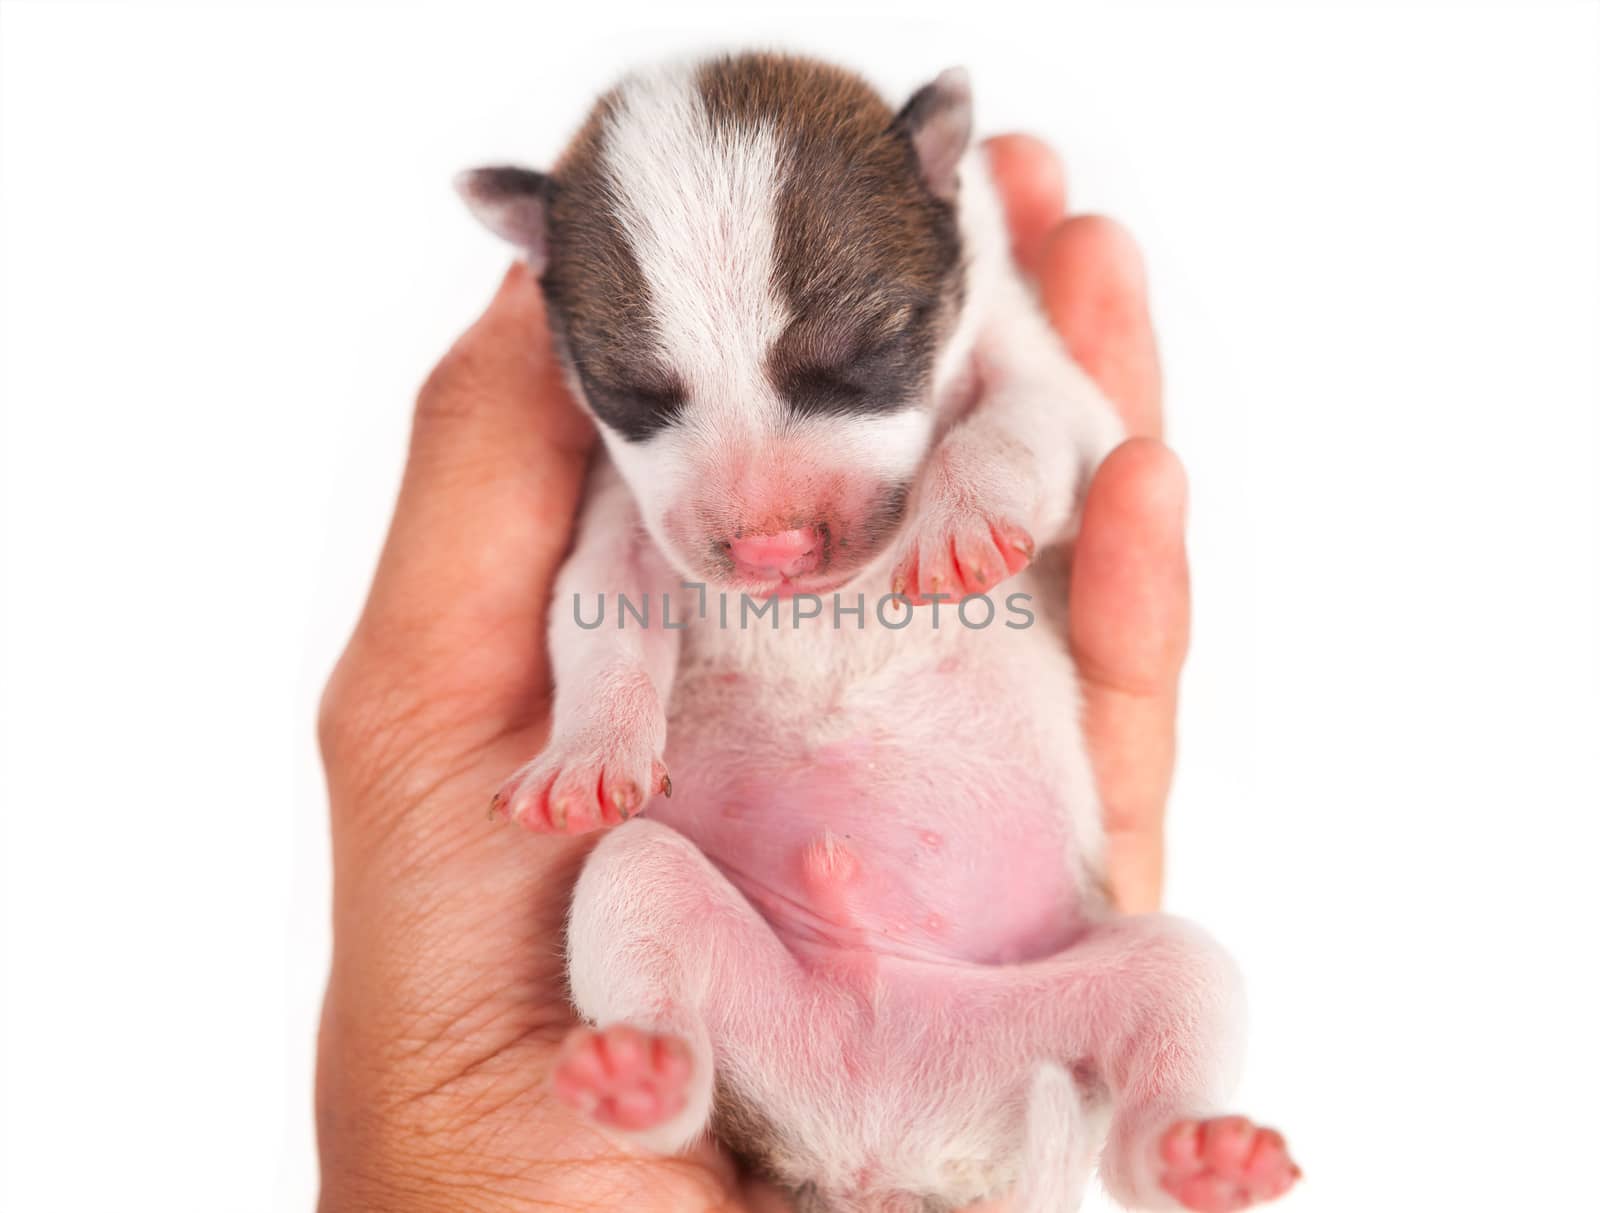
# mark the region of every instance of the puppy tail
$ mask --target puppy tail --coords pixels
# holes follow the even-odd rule
[[[1080,1207],[1094,1160],[1099,1133],[1071,1074],[1058,1065],[1046,1061],[1035,1071],[1029,1093],[1021,1176],[1012,1206],[1014,1213],[1072,1213]]]

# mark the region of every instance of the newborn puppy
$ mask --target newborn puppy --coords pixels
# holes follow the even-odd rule
[[[1279,1135],[1218,1111],[1230,1085],[1241,1009],[1232,965],[1204,935],[1172,918],[1117,916],[1103,900],[1100,815],[1066,646],[1060,558],[1086,478],[1121,436],[1114,412],[1061,348],[1011,264],[997,193],[971,140],[966,76],[946,71],[895,113],[857,76],[807,59],[747,54],[637,73],[604,96],[552,173],[486,167],[459,182],[470,207],[538,270],[572,391],[597,418],[604,445],[551,613],[556,695],[549,745],[495,796],[494,807],[536,832],[607,831],[586,861],[571,907],[568,947],[572,997],[589,1026],[572,1033],[553,1081],[561,1099],[646,1148],[677,1152],[709,1130],[792,1193],[799,1211],[944,1211],[1007,1194],[1018,1213],[1074,1209],[1096,1157],[1110,1193],[1135,1208],[1237,1209],[1286,1191],[1297,1174]]]

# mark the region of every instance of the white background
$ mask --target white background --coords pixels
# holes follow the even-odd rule
[[[6,5],[0,18],[0,211],[4,426],[4,1207],[13,1210],[306,1210],[316,1187],[309,1091],[319,991],[328,954],[328,854],[312,720],[317,692],[360,603],[397,482],[414,386],[495,284],[505,256],[461,211],[447,185],[454,169],[487,159],[550,160],[595,93],[626,65],[674,50],[765,40],[860,66],[897,97],[953,61],[972,68],[983,128],[1039,131],[1066,152],[1074,204],[1120,216],[1147,248],[1170,389],[1171,439],[1192,469],[1196,626],[1172,816],[1170,907],[1213,928],[1249,973],[1255,1031],[1241,1106],[1288,1129],[1309,1177],[1288,1210],[1594,1209],[1597,701],[1600,19],[1596,5],[1053,5],[1032,17],[1002,5],[640,5],[473,8]]]

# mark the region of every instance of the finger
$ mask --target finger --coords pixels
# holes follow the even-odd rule
[[[1162,877],[1162,824],[1175,756],[1175,720],[1179,676],[1188,646],[1189,586],[1184,534],[1187,488],[1182,466],[1168,448],[1154,439],[1135,438],[1111,452],[1091,482],[1074,551],[1069,592],[1068,639],[1083,683],[1085,732],[1103,802],[1108,845],[1108,871],[1113,899],[1124,911],[1143,912],[1158,908]]]
[[[1158,908],[1162,881],[1164,811],[1174,763],[1177,685],[1188,643],[1189,589],[1183,534],[1186,487],[1180,463],[1156,438],[1162,433],[1162,385],[1142,260],[1129,234],[1108,219],[1083,215],[1057,225],[1045,242],[1040,265],[1041,293],[1048,315],[1069,348],[1118,409],[1133,440],[1111,454],[1091,482],[1074,556],[1070,588],[1069,639],[1084,680],[1086,734],[1104,804],[1109,891],[1120,908],[1138,913]]]
[[[1163,431],[1161,373],[1151,319],[1142,258],[1130,235],[1113,221],[1097,216],[1077,216],[1056,226],[1044,243],[1040,263],[1040,285],[1047,314],[1075,357],[1117,407],[1131,436],[1160,437]]]
[[[1065,214],[1065,183],[1062,165],[1055,153],[1041,140],[1027,134],[1007,134],[990,138],[984,145],[992,175],[999,190],[1012,240],[1013,256],[1019,266],[1031,277],[1037,277],[1047,237]]]
[[[541,294],[530,273],[519,263],[509,271],[487,310],[446,355],[422,389],[415,412],[409,456],[396,509],[364,615],[363,628],[401,631],[410,649],[472,645],[475,633],[507,625],[528,628],[530,642],[539,639],[533,622],[542,610],[550,578],[566,548],[593,432],[566,392],[548,334]]]

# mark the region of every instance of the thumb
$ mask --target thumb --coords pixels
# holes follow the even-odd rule
[[[379,779],[387,786],[436,787],[441,764],[459,770],[469,756],[536,721],[550,686],[543,623],[551,581],[568,543],[594,433],[563,387],[538,286],[519,264],[509,271],[488,308],[441,361],[418,396],[408,460],[393,518],[362,616],[324,692],[318,728],[338,821],[353,815],[354,792]],[[524,751],[534,738],[515,739]]]
[[[542,296],[530,273],[519,262],[509,270],[488,308],[439,363],[418,396],[408,461],[393,519],[359,629],[369,638],[396,635],[407,649],[449,664],[481,647],[483,637],[509,627],[522,630],[535,650],[542,644],[538,621],[552,575],[566,548],[594,432],[565,389],[549,335]]]
[[[1102,795],[1111,889],[1116,904],[1130,913],[1154,910],[1159,904],[1162,875],[1162,825],[1175,758],[1175,722],[1179,677],[1188,645],[1189,587],[1184,537],[1186,482],[1181,465],[1168,448],[1152,438],[1134,438],[1112,452],[1095,475],[1088,490],[1069,583],[1068,639],[1080,672],[1084,698],[1084,727]]]

